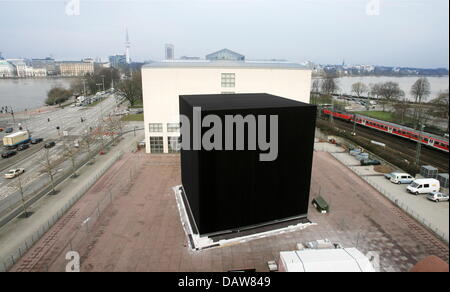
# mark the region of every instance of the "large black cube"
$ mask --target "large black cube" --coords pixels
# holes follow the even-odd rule
[[[182,141],[189,132],[189,150],[181,149],[182,182],[184,189],[184,198],[196,231],[201,235],[217,234],[236,231],[292,219],[306,218],[308,209],[316,115],[316,106],[268,94],[222,94],[218,95],[180,95],[180,114],[186,116],[190,122],[188,130],[182,131]],[[207,115],[217,115],[222,122],[223,129],[222,141],[225,146],[225,117],[240,115],[244,117],[251,115],[256,117],[257,127],[262,126],[257,116],[266,116],[266,137],[269,141],[270,127],[270,115],[278,116],[278,157],[272,161],[260,161],[260,154],[270,151],[248,150],[249,145],[247,139],[251,132],[246,124],[245,131],[246,144],[244,150],[220,150],[193,150],[194,130],[199,124],[194,122],[194,107],[201,108],[200,116],[202,121]],[[202,137],[210,128],[202,126],[200,131]],[[236,131],[234,131],[234,144],[236,148]],[[256,142],[260,134],[257,132]]]

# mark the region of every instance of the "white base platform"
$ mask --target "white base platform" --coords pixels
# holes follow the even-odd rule
[[[183,186],[179,185],[172,188],[174,192],[176,199],[182,225],[190,244],[190,248],[197,251],[205,249],[222,247],[247,242],[253,240],[286,233],[305,229],[310,226],[316,225],[316,223],[301,223],[293,225],[290,225],[286,227],[244,236],[239,236],[238,232],[235,237],[216,241],[206,236],[202,236],[194,233],[187,212],[188,212],[184,203],[180,189]]]

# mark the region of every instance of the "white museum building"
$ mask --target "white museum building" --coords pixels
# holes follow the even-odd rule
[[[310,101],[311,78],[311,70],[295,63],[283,61],[246,61],[244,56],[229,50],[225,49],[208,55],[202,60],[167,60],[148,64],[142,67],[142,80],[144,115],[146,147],[146,153],[171,153],[176,152],[176,145],[179,139],[179,96],[193,94],[219,94],[242,93],[267,93],[307,103]]]

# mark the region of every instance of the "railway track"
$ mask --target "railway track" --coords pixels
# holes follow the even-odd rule
[[[415,161],[417,143],[409,140],[386,134],[382,132],[369,128],[357,125],[356,130],[357,135],[365,138],[386,144],[387,147],[404,154],[410,157],[410,161]],[[440,172],[448,173],[449,169],[449,154],[423,146],[421,147],[421,164],[426,165],[431,165],[439,169]],[[339,128],[353,133],[353,124],[338,119],[334,119],[334,125]]]

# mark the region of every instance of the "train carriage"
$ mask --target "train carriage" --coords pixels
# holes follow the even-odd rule
[[[355,118],[357,124],[393,135],[411,140],[417,142],[421,135],[421,143],[435,149],[449,153],[449,142],[446,138],[426,132],[422,132],[422,134],[417,130],[404,126],[380,120],[357,114],[353,114],[344,112],[334,111],[325,108],[322,112],[326,115],[333,115],[333,117],[348,121],[349,122],[355,122]]]

